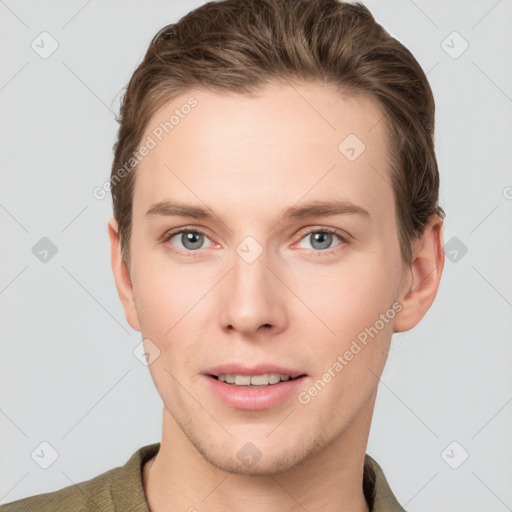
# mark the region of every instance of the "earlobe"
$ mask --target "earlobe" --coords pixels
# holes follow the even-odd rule
[[[108,223],[108,232],[111,248],[111,264],[117,291],[123,307],[127,321],[132,328],[140,332],[140,325],[135,305],[133,287],[129,270],[126,264],[122,259],[117,222],[113,216]]]
[[[431,306],[437,294],[445,260],[442,236],[443,230],[443,220],[438,216],[434,216],[427,225],[422,236],[413,242],[413,259],[408,270],[411,275],[404,286],[402,297],[400,301],[402,308],[395,318],[393,332],[404,332],[416,326],[425,315]]]

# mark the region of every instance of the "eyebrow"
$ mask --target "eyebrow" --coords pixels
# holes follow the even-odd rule
[[[280,217],[280,222],[295,219],[301,219],[324,216],[332,216],[344,214],[356,214],[365,218],[366,220],[371,221],[371,215],[366,209],[347,200],[341,199],[335,200],[318,200],[309,202],[299,206],[291,206],[282,211]],[[221,220],[219,216],[209,209],[168,200],[164,200],[157,203],[152,204],[146,213],[147,216],[174,216],[205,220]]]

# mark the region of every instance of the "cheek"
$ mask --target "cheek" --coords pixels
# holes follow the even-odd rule
[[[173,374],[181,372],[194,363],[201,346],[205,341],[205,332],[210,332],[214,319],[215,308],[207,307],[211,299],[212,287],[219,278],[205,269],[201,272],[196,264],[178,264],[161,255],[139,253],[137,262],[133,267],[136,271],[133,277],[135,301],[143,338],[150,338],[159,349],[161,357],[149,367],[156,381],[159,374],[161,379],[169,377],[161,374],[164,366]]]
[[[161,337],[172,333],[168,331],[181,320],[201,299],[208,289],[208,285],[201,277],[201,272],[194,271],[194,265],[177,265],[159,254],[145,253],[141,251],[137,255],[137,261],[134,260],[134,273],[133,277],[134,293],[141,326]]]
[[[396,283],[393,269],[377,258],[361,257],[357,264],[344,263],[335,267],[316,268],[314,272],[302,272],[302,277],[297,278],[297,295],[307,307],[309,311],[308,315],[316,316],[322,322],[318,325],[324,324],[326,334],[337,345],[352,338],[365,328],[370,326],[391,306]]]
[[[357,263],[336,269],[330,268],[312,278],[304,279],[299,292],[304,301],[318,317],[307,321],[308,329],[312,332],[323,333],[320,340],[315,346],[315,354],[312,360],[316,379],[321,379],[317,387],[322,390],[324,383],[329,389],[317,402],[318,406],[341,402],[355,406],[365,401],[374,389],[386,360],[392,333],[392,323],[395,312],[393,308],[394,292],[398,276],[397,271],[383,255],[383,251],[363,256],[359,254]]]

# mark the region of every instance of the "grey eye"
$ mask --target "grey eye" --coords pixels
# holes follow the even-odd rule
[[[203,243],[204,239],[204,235],[194,232],[185,232],[181,234],[181,241],[184,247],[190,250],[199,249]]]
[[[312,249],[319,252],[333,247],[332,245],[334,237],[338,238],[341,244],[343,240],[340,235],[323,230],[317,230],[306,234],[302,239],[308,241]]]
[[[329,248],[332,242],[333,237],[332,233],[324,232],[317,232],[309,234],[312,247],[319,250],[323,250]],[[315,246],[316,242],[319,244]]]
[[[194,231],[188,230],[184,230],[177,233],[170,237],[169,241],[181,249],[192,251],[199,249],[201,249],[204,242],[207,238],[204,234]],[[178,243],[172,239],[175,239],[180,242]]]

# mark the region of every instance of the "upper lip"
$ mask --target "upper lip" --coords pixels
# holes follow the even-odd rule
[[[229,363],[212,367],[205,371],[204,373],[208,375],[218,376],[219,375],[246,375],[253,376],[273,373],[277,374],[288,375],[293,378],[306,374],[302,371],[275,365],[262,363],[254,366],[249,366],[237,363]]]

